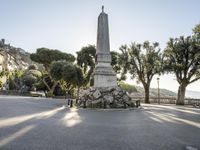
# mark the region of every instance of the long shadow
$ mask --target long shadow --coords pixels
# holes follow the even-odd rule
[[[48,99],[43,98],[21,97],[18,99],[17,99],[14,97],[3,97],[5,98],[0,97],[0,119],[5,119],[10,117],[14,117],[27,115],[36,113],[50,110],[55,108],[60,107],[67,104],[67,102],[66,100],[62,100]]]
[[[198,109],[192,108],[185,106],[177,106],[173,105],[175,106],[169,105],[149,105],[151,106],[147,108],[151,111],[159,114],[159,113],[165,115],[169,115],[169,117],[171,116],[176,117],[181,119],[190,121],[199,122],[200,120],[200,110]]]
[[[34,133],[38,131],[41,127],[45,129],[49,122],[50,123],[56,124],[56,126],[62,126],[59,121],[63,118],[67,111],[68,113],[69,111],[69,109],[63,106],[63,107],[54,108],[54,109],[37,113],[21,116],[9,118],[7,119],[2,119],[0,122],[0,148],[6,149],[6,148],[10,149],[9,147],[11,146],[12,148],[12,144],[13,142],[15,146],[17,143],[21,143],[23,145],[29,145],[29,144],[25,142],[25,144],[23,141],[25,137],[29,139],[29,141],[33,138],[31,138],[34,134]],[[40,133],[39,132],[38,137],[40,137]]]
[[[0,123],[1,134],[0,135],[0,148],[7,149],[30,149],[28,148],[35,149],[63,149],[63,145],[66,146],[66,141],[62,141],[66,138],[70,138],[70,134],[76,133],[77,137],[81,130],[79,125],[82,123],[82,118],[78,109],[72,109],[64,107],[60,107],[47,111],[28,115],[10,118]],[[73,138],[68,140],[74,143]],[[62,146],[57,145],[59,142]],[[13,119],[18,119],[14,121]]]
[[[35,121],[33,120],[38,120],[47,119],[55,115],[60,111],[66,108],[64,107],[66,106],[61,106],[63,107],[60,107],[49,110],[31,114],[19,116],[7,118],[5,119],[0,119],[0,128],[14,126],[22,123],[25,122],[32,120]]]
[[[0,134],[1,136],[0,141],[3,141],[2,148],[5,149],[21,149],[19,150],[28,149],[62,149],[91,149],[91,147],[98,149],[96,146],[99,146],[99,149],[107,149],[109,147],[113,149],[123,149],[124,146],[130,146],[129,149],[133,149],[135,146],[140,145],[140,141],[144,140],[150,147],[154,138],[158,140],[160,138],[164,139],[167,138],[172,138],[173,140],[162,144],[166,146],[172,142],[182,144],[182,141],[186,143],[192,143],[192,134],[188,134],[184,135],[175,133],[175,130],[182,131],[182,129],[178,130],[182,125],[188,129],[192,128],[199,130],[198,126],[177,119],[178,115],[172,109],[166,110],[166,108],[149,109],[148,111],[113,111],[73,109],[59,107],[43,112],[28,114],[32,116],[27,116],[16,124],[14,124],[0,128],[0,131],[5,130]],[[196,144],[199,136],[195,135],[196,140],[194,140],[194,144]],[[159,143],[155,145],[155,147],[160,145]],[[159,136],[157,137],[151,137],[153,136]],[[149,134],[147,133],[151,130]]]
[[[72,109],[60,107],[60,103],[56,103],[46,106],[43,102],[35,104],[34,100],[32,100],[27,103],[33,103],[34,107],[40,107],[39,112],[36,109],[32,110],[25,110],[21,115],[8,118],[4,118],[0,120],[0,149],[20,149],[20,150],[32,148],[33,149],[66,149],[69,145],[75,148],[81,146],[86,149],[91,145],[95,146],[104,143],[113,148],[118,147],[117,143],[127,143],[123,141],[131,142],[135,140],[137,145],[139,140],[150,140],[149,145],[154,140],[148,139],[152,136],[158,136],[157,141],[160,138],[171,138],[180,144],[185,143],[189,144],[193,142],[198,145],[198,141],[200,133],[199,128],[200,128],[197,118],[199,118],[197,112],[189,109],[185,111],[184,109],[177,108],[177,109],[159,106],[152,106],[146,111],[110,111],[82,109]],[[189,116],[196,116],[194,120]],[[153,131],[153,133],[148,134],[149,130]],[[137,134],[137,138],[135,138],[134,134]],[[189,130],[186,133],[185,130]],[[34,113],[29,113],[33,111]],[[24,113],[28,112],[28,114]]]

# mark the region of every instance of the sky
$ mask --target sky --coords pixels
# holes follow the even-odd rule
[[[108,14],[109,18],[110,46],[110,49],[118,51],[120,46],[123,44],[131,44],[131,42],[137,42],[141,43],[147,40],[151,42],[159,42],[161,50],[164,50],[166,43],[170,37],[175,38],[183,35],[187,36],[192,34],[192,30],[196,24],[200,24],[200,12],[199,8],[200,4],[200,0],[0,0],[1,11],[0,16],[0,38],[6,39],[6,42],[11,44],[12,46],[19,47],[31,53],[35,53],[37,48],[44,47],[61,50],[61,51],[74,54],[81,49],[81,47],[86,46],[89,44],[96,45],[97,29],[97,18],[101,10],[101,6],[104,5],[104,11]],[[178,85],[174,75],[165,75],[160,77],[160,87],[168,89],[173,91],[177,91]],[[188,86],[186,90],[200,91],[200,80]],[[157,88],[157,76],[151,81],[151,87]],[[127,82],[131,84],[137,84],[129,78]]]

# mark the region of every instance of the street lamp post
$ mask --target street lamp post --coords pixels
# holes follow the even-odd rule
[[[158,88],[158,104],[160,104],[160,93],[159,82],[160,78],[158,76],[157,80]]]

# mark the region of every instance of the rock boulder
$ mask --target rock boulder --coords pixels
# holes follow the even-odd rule
[[[127,92],[123,90],[119,87],[103,87],[105,88],[90,87],[89,89],[81,90],[80,93],[81,93],[80,96],[79,105],[81,106],[95,108],[120,108],[135,107],[135,105],[133,101],[131,99]]]

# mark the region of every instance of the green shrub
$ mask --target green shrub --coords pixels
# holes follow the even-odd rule
[[[9,90],[16,90],[17,88],[17,87],[14,82],[13,79],[9,78]]]
[[[49,90],[46,94],[46,97],[53,97],[55,95],[51,92]]]
[[[4,87],[3,86],[3,84],[1,80],[0,82],[0,88]]]
[[[36,77],[35,77],[32,75],[24,75],[22,79],[24,84],[29,87],[31,88],[32,86],[36,81],[37,80]]]
[[[37,65],[33,64],[29,66],[28,69],[29,70],[37,70],[38,69]]]
[[[137,92],[137,90],[135,86],[133,85],[128,84],[123,82],[120,82],[119,85],[122,89],[130,93],[135,92]]]

